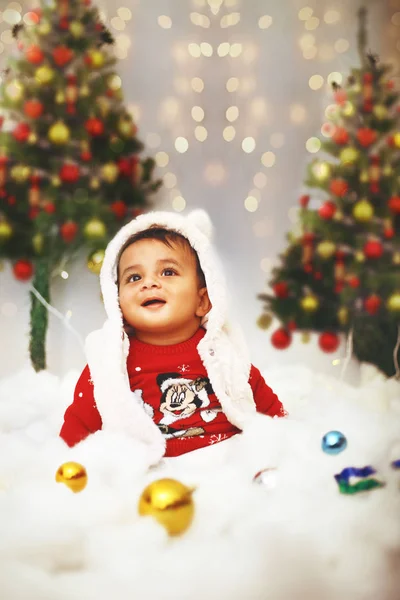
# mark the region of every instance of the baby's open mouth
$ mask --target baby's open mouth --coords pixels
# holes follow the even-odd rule
[[[155,298],[154,299],[150,299],[144,302],[144,303],[141,305],[145,307],[153,305],[158,305],[165,304],[165,301],[161,299]]]

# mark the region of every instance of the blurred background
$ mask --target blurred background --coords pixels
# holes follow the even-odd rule
[[[286,245],[285,234],[296,225],[306,166],[315,152],[314,138],[320,136],[326,110],[332,99],[331,81],[344,81],[352,67],[360,66],[357,51],[357,12],[361,2],[354,0],[161,0],[98,0],[96,4],[116,41],[114,49],[126,104],[139,128],[138,135],[145,145],[143,156],[153,156],[157,163],[155,175],[163,180],[163,185],[153,198],[155,209],[185,212],[201,207],[208,211],[215,226],[215,242],[224,265],[231,294],[232,313],[244,329],[254,363],[261,368],[276,364],[303,364],[330,374],[339,374],[345,352],[344,341],[333,356],[320,351],[313,336],[307,345],[296,338],[288,350],[278,351],[269,342],[271,330],[263,331],[256,325],[262,306],[256,295],[265,291],[269,273]],[[52,302],[64,321],[51,314],[47,339],[48,369],[59,376],[84,366],[85,358],[78,336],[83,339],[90,331],[101,326],[105,318],[97,277],[87,269],[86,255],[52,278]],[[2,263],[0,275],[0,377],[20,369],[28,360],[29,284],[15,280],[8,263]],[[392,78],[398,88],[400,80],[400,0],[379,0],[362,3],[368,8],[368,48],[394,67]],[[6,59],[16,45],[11,33],[16,12],[23,16],[36,3],[0,1],[0,68],[5,69]],[[357,365],[352,363],[346,377],[357,379]]]

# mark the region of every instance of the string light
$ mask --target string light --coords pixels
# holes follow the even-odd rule
[[[263,16],[259,18],[258,23],[259,28],[261,29],[265,29],[269,28],[272,24],[273,20],[271,16],[269,15],[263,15]]]
[[[125,7],[120,7],[119,9],[118,7],[117,13],[120,18],[126,21],[127,21],[131,20],[132,16],[132,13],[130,9]]]
[[[327,11],[324,15],[324,19],[325,23],[329,24],[333,24],[337,23],[340,19],[340,13],[336,10],[332,9]]]
[[[313,14],[313,9],[309,7],[304,7],[299,11],[298,16],[298,17],[300,20],[307,21]]]
[[[191,86],[194,92],[201,93],[204,89],[204,83],[202,79],[197,77],[191,79]]]
[[[188,149],[189,146],[188,141],[185,137],[180,136],[176,138],[175,143],[175,149],[180,153],[185,153]]]
[[[339,38],[336,42],[335,41],[334,48],[337,53],[344,53],[349,49],[350,45],[349,41],[343,38]]]
[[[111,26],[115,29],[119,31],[123,31],[124,30],[126,25],[124,21],[119,17],[113,17],[110,22]]]
[[[239,23],[240,21],[240,14],[239,12],[236,12],[225,15],[221,18],[220,25],[221,28],[227,28],[235,25]]]
[[[229,54],[230,50],[230,45],[228,42],[224,42],[218,45],[217,52],[218,56],[223,57],[227,56]]]
[[[306,21],[305,24],[305,29],[309,31],[311,31],[317,28],[318,27],[320,22],[318,18],[316,17],[312,17]]]
[[[226,84],[226,88],[228,92],[236,92],[239,86],[239,79],[235,77],[230,77],[232,78],[229,78]]]
[[[231,141],[235,138],[236,132],[235,128],[232,126],[228,126],[224,128],[223,133],[223,137],[226,141],[230,142]]]
[[[190,55],[194,58],[199,58],[201,55],[201,50],[200,45],[199,45],[196,43],[190,43],[188,46],[188,51]]]
[[[312,34],[305,34],[299,39],[299,44],[303,51],[308,48],[315,46],[315,36]]]
[[[175,187],[177,183],[177,178],[175,174],[171,172],[169,172],[164,175],[163,180],[164,184],[166,188],[170,189]]]
[[[258,188],[264,188],[266,185],[267,181],[267,177],[264,173],[260,172],[259,172],[254,176],[253,181],[254,185]]]
[[[192,12],[191,14],[190,12],[190,19],[193,24],[204,28],[209,28],[211,23],[210,22],[210,18],[205,15],[196,12]]]
[[[204,42],[200,44],[200,49],[203,56],[207,57],[211,57],[213,54],[213,49],[211,45],[211,44]]]
[[[236,58],[240,56],[242,52],[243,48],[242,44],[240,43],[233,43],[230,47],[229,53],[232,58]]]
[[[314,74],[316,75],[311,76],[309,80],[309,87],[313,90],[317,90],[321,88],[323,86],[324,80],[322,76],[318,74]]]
[[[271,151],[266,151],[261,157],[261,161],[264,166],[268,168],[272,167],[275,163],[276,162],[276,158],[275,154]]]
[[[307,60],[310,60],[316,57],[318,51],[316,47],[315,46],[311,46],[306,48],[303,50],[303,58]]]
[[[272,258],[268,257],[264,257],[260,262],[260,266],[261,270],[265,273],[269,273],[273,265],[273,261]]]
[[[315,153],[319,151],[321,147],[321,141],[316,137],[312,137],[307,140],[305,145],[308,152],[313,153]]]
[[[328,84],[331,85],[333,84],[331,83],[336,83],[340,85],[342,83],[343,79],[343,77],[341,73],[339,72],[332,72],[328,75],[327,80]]]
[[[257,199],[253,196],[249,196],[244,200],[244,205],[245,209],[249,212],[255,212],[258,208],[259,203]]]
[[[242,148],[244,152],[249,153],[253,152],[256,146],[256,143],[254,138],[249,136],[249,137],[244,138],[242,142]]]
[[[191,110],[191,115],[194,121],[195,120],[197,122],[201,122],[204,118],[204,110],[199,106],[193,106]]]
[[[299,104],[294,104],[289,107],[289,111],[290,119],[293,123],[301,123],[305,121],[306,115],[306,110],[304,106]]]
[[[20,12],[16,10],[11,8],[8,8],[2,13],[3,21],[12,26],[20,22],[22,17],[21,16]],[[22,8],[20,8],[21,12]]]
[[[180,212],[184,210],[186,206],[186,202],[184,198],[181,196],[177,196],[173,199],[172,204],[173,209],[177,212]]]
[[[195,129],[194,134],[197,140],[201,142],[203,142],[207,139],[208,133],[206,128],[202,126],[197,126]]]
[[[166,152],[162,151],[156,153],[155,158],[156,164],[160,167],[165,167],[168,165],[169,161],[169,156]]]
[[[170,17],[165,15],[160,15],[157,20],[160,27],[164,29],[170,29],[172,26],[172,21]]]
[[[69,275],[64,269],[60,274],[61,278],[65,279],[64,280],[68,279]]]
[[[226,119],[231,122],[233,122],[238,119],[239,114],[239,110],[237,106],[230,106],[226,111]]]

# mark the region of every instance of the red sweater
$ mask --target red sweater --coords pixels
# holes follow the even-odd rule
[[[144,409],[152,418],[166,438],[166,449],[165,456],[175,456],[222,441],[241,431],[228,421],[215,394],[197,350],[197,345],[204,335],[206,330],[200,328],[192,338],[184,342],[168,346],[154,346],[131,338],[127,366],[131,390],[138,390],[141,394]],[[102,421],[95,402],[89,368],[86,365],[76,385],[73,402],[66,411],[60,435],[70,447],[74,445],[102,427]],[[270,416],[285,416],[286,412],[277,397],[266,384],[258,369],[252,366],[250,373],[249,383],[252,389],[257,411]]]

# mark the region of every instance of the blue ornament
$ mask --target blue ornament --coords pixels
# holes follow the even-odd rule
[[[339,454],[342,451],[347,447],[347,441],[345,436],[339,431],[332,430],[326,433],[322,439],[322,449],[325,453],[333,455]]]

